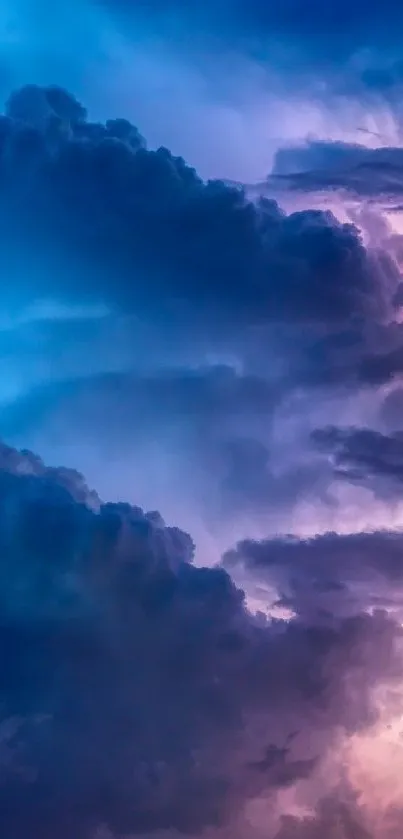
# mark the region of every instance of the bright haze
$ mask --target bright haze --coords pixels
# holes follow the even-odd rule
[[[7,839],[399,839],[403,836],[403,208],[403,5],[395,0],[341,0],[336,4],[306,0],[148,0],[6,1],[0,12],[0,272],[0,837]]]

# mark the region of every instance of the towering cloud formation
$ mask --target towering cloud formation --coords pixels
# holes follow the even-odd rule
[[[207,316],[224,324],[252,326],[275,321],[336,324],[352,316],[382,315],[388,302],[380,293],[376,263],[364,249],[355,226],[341,223],[329,212],[305,211],[286,216],[274,201],[263,199],[256,205],[247,200],[242,190],[217,182],[204,183],[182,159],[173,157],[165,148],[148,152],[138,131],[125,120],[110,120],[104,125],[87,122],[84,108],[59,88],[40,88],[30,85],[11,96],[1,123],[1,144],[3,236],[8,243],[6,258],[19,263],[19,237],[35,246],[35,252],[45,259],[52,239],[52,257],[72,255],[69,289],[103,296],[108,301],[143,310],[151,307],[182,324],[184,319],[203,324]],[[67,267],[57,262],[53,266],[53,282],[62,282]],[[16,251],[10,254],[10,236]],[[43,293],[55,290],[46,284]],[[94,289],[94,271],[98,282]]]
[[[402,577],[399,538],[380,534],[338,545],[335,536],[313,545],[284,542],[238,546],[229,562],[246,562],[284,598],[288,590],[294,615],[286,621],[253,617],[246,608],[244,597],[223,568],[203,568],[192,565],[193,543],[185,533],[165,525],[158,513],[147,514],[128,504],[101,504],[95,511],[87,505],[82,479],[44,466],[33,454],[1,448],[1,565],[0,642],[2,647],[0,750],[0,825],[3,836],[22,839],[34,828],[38,839],[54,837],[91,839],[102,826],[117,836],[153,835],[162,829],[194,836],[205,829],[241,831],[259,802],[267,801],[268,813],[262,826],[269,836],[316,836],[317,825],[361,824],[362,836],[372,815],[353,803],[354,789],[344,779],[342,750],[349,738],[376,725],[380,689],[400,689],[401,662],[400,596]],[[293,791],[309,809],[321,798],[316,816],[283,819],[285,791]],[[373,581],[379,580],[385,603],[393,593],[397,614],[367,610],[374,601]],[[396,701],[390,693],[383,711],[396,713]],[[329,772],[327,783],[320,777],[326,765]]]

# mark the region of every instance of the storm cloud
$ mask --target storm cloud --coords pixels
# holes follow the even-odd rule
[[[342,393],[349,399],[376,384],[366,368],[401,345],[398,317],[401,280],[396,260],[384,248],[365,244],[357,225],[340,221],[328,210],[283,211],[271,197],[251,201],[244,190],[221,181],[204,181],[193,169],[166,149],[149,150],[141,132],[124,118],[93,122],[77,99],[62,88],[28,85],[10,95],[1,124],[1,258],[7,282],[2,298],[7,317],[1,327],[2,366],[1,433],[15,445],[29,445],[78,469],[83,458],[92,480],[105,484],[105,457],[114,476],[125,461],[124,488],[133,463],[131,501],[138,493],[161,507],[170,496],[182,509],[190,498],[210,523],[251,518],[289,516],[303,499],[329,506],[331,473],[311,457],[309,431],[318,424],[323,392],[330,405],[326,421],[343,415]]]
[[[242,190],[217,181],[203,182],[192,169],[165,149],[148,152],[139,132],[125,120],[111,120],[104,124],[88,123],[85,110],[71,95],[57,88],[40,88],[30,85],[11,96],[1,126],[2,209],[5,269],[17,280],[27,254],[34,248],[38,277],[37,290],[45,296],[55,292],[54,277],[61,283],[68,270],[68,292],[95,296],[110,304],[157,312],[183,330],[190,319],[193,328],[209,317],[212,330],[217,320],[221,327],[252,326],[279,321],[337,323],[351,316],[374,316],[387,306],[377,282],[377,266],[363,246],[357,229],[351,224],[340,223],[329,211],[303,211],[286,215],[273,200],[248,201]],[[25,244],[24,255],[19,248],[22,237]]]
[[[403,283],[402,8],[397,0],[320,4],[305,0],[219,0],[184,4],[174,0],[4,1],[0,23],[0,341],[0,835],[6,839],[309,839],[400,839],[403,835],[403,635]]]
[[[34,823],[36,837],[92,837],[101,825],[117,835],[151,835],[164,828],[191,835],[208,826],[236,825],[250,802],[263,796],[271,803],[274,835],[281,791],[303,782],[315,788],[317,769],[340,738],[372,727],[378,715],[374,688],[399,682],[401,669],[399,624],[385,612],[365,613],[370,599],[357,602],[357,608],[342,616],[335,608],[333,625],[298,616],[284,623],[251,616],[242,594],[223,568],[203,568],[192,565],[193,541],[178,529],[167,527],[157,513],[147,514],[128,504],[101,504],[95,510],[75,488],[74,476],[66,483],[62,473],[48,469],[33,454],[1,448],[1,640],[3,659],[1,680],[0,825],[5,836],[22,839]],[[378,572],[385,583],[400,587],[401,569],[391,541],[391,561],[385,568],[365,558],[358,542],[351,544],[353,562],[337,562],[330,542],[322,546],[341,586],[362,580],[361,568]],[[268,553],[267,566],[287,571],[294,559],[272,562]],[[367,538],[371,556],[377,552],[382,535]],[[294,587],[294,607],[304,603],[304,593]],[[320,568],[314,553],[307,566]],[[263,567],[268,548],[262,545]],[[298,827],[304,837],[305,820]]]

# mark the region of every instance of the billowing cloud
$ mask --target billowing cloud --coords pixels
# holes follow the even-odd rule
[[[256,800],[266,799],[272,811],[265,829],[274,837],[280,824],[282,794],[301,784],[308,803],[324,793],[317,774],[332,749],[340,749],[342,739],[372,727],[377,718],[376,689],[400,684],[400,627],[386,612],[366,613],[364,595],[348,615],[335,608],[333,624],[324,625],[311,609],[309,620],[302,619],[305,592],[293,587],[296,616],[289,621],[269,621],[254,617],[246,609],[243,595],[222,567],[205,569],[192,564],[193,545],[189,536],[164,524],[158,513],[146,514],[128,504],[103,504],[89,507],[81,490],[77,496],[73,474],[66,483],[62,473],[48,469],[33,454],[1,449],[1,641],[4,652],[1,681],[0,822],[3,835],[23,839],[34,824],[37,839],[82,837],[88,839],[102,826],[116,836],[153,835],[164,828],[193,836],[206,827],[235,830]],[[322,578],[348,586],[362,580],[362,567],[396,589],[402,578],[397,554],[385,565],[372,559],[383,536],[368,537],[369,555],[352,542],[350,560],[339,564],[329,541],[327,570]],[[294,561],[285,543],[286,557],[266,561],[285,580]],[[295,546],[307,571],[321,568],[321,562]],[[382,557],[389,556],[386,536]],[[304,837],[305,819],[297,825]]]
[[[123,118],[94,122],[82,104],[61,87],[29,85],[10,95],[0,124],[1,269],[7,278],[0,331],[3,364],[0,429],[6,438],[77,466],[96,456],[99,496],[72,468],[47,467],[31,451],[0,447],[0,641],[5,654],[0,686],[0,832],[11,839],[23,839],[34,824],[37,839],[139,836],[280,839],[315,839],[327,832],[343,839],[390,839],[386,824],[403,825],[394,800],[382,793],[375,819],[370,791],[382,774],[374,765],[363,780],[360,759],[369,742],[375,750],[386,726],[398,726],[402,705],[402,534],[391,529],[390,501],[395,501],[402,455],[398,428],[387,429],[387,383],[401,372],[401,281],[397,245],[383,217],[357,203],[370,192],[352,181],[352,173],[376,169],[371,188],[384,200],[383,162],[400,167],[399,149],[369,151],[361,146],[312,143],[277,155],[277,182],[302,170],[306,191],[344,188],[353,198],[348,221],[327,209],[283,210],[271,196],[251,201],[246,190],[222,181],[208,181],[165,148],[150,150],[139,129]],[[136,508],[137,499],[173,511],[179,524],[199,517],[227,549],[222,562],[156,513]]]
[[[97,294],[107,302],[163,314],[178,326],[190,321],[202,323],[208,315],[212,323],[257,326],[266,321],[321,322],[333,324],[355,315],[381,314],[386,304],[377,281],[377,265],[363,246],[355,226],[339,222],[330,212],[304,211],[286,215],[273,200],[248,201],[241,190],[218,181],[204,183],[190,167],[164,149],[148,152],[138,131],[123,119],[97,124],[86,121],[84,109],[71,96],[57,88],[40,88],[31,85],[11,96],[2,123],[3,212],[6,261],[10,259],[15,275],[23,269],[19,244],[23,235],[26,252],[34,248],[43,270],[37,281],[38,293],[55,293],[54,276],[61,283],[70,264],[69,293]],[[52,287],[48,266],[50,240],[53,260]]]
[[[149,151],[139,131],[124,118],[92,123],[82,105],[62,88],[29,85],[10,95],[2,122],[3,269],[8,281],[2,304],[10,313],[0,328],[3,363],[1,432],[18,446],[28,444],[77,468],[83,462],[104,493],[110,492],[104,472],[104,451],[114,483],[121,464],[126,464],[120,478],[131,499],[149,497],[151,506],[165,507],[164,497],[174,498],[177,509],[195,505],[211,523],[244,518],[243,533],[247,532],[247,518],[273,521],[279,515],[290,518],[302,500],[318,501],[322,507],[334,503],[329,488],[332,473],[311,456],[310,430],[331,420],[342,422],[348,404],[352,422],[361,422],[361,392],[374,384],[365,365],[400,346],[399,312],[400,274],[396,262],[380,242],[366,246],[356,225],[339,221],[330,211],[312,210],[285,213],[273,199],[250,201],[243,190],[220,181],[203,181],[193,169],[165,149]],[[97,446],[97,470],[91,462],[93,446]],[[140,456],[142,466],[129,476]]]
[[[6,303],[18,310],[32,295],[86,308],[103,305],[105,316],[81,321],[66,316],[66,322],[47,320],[3,332],[4,358],[26,353],[23,385],[31,387],[49,379],[70,378],[88,372],[111,373],[144,367],[179,364],[183,367],[236,363],[247,376],[257,376],[281,398],[297,386],[369,379],[359,371],[363,357],[393,350],[398,344],[397,330],[387,328],[399,308],[400,274],[393,257],[378,247],[365,247],[356,225],[340,222],[329,211],[305,210],[287,214],[270,198],[251,203],[242,190],[219,181],[203,182],[195,171],[165,149],[149,152],[138,130],[122,118],[95,124],[87,119],[85,110],[71,95],[56,87],[41,88],[30,84],[10,97],[2,124],[3,217],[2,236],[3,271],[8,279]]]
[[[400,839],[403,833],[402,739],[403,503],[402,374],[403,370],[401,190],[402,64],[398,39],[402,14],[395,1],[345,4],[230,2],[135,4],[127,0],[58,4],[17,0],[1,19],[0,91],[8,90],[0,131],[0,438],[0,506],[0,835],[12,839],[121,839]]]

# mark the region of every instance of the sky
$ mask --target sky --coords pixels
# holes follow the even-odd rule
[[[175,0],[5,1],[0,17],[0,835],[13,839],[198,839],[400,839],[403,834],[403,277],[403,53],[400,41],[403,11],[397,0],[320,4],[313,0],[198,0],[186,5]]]

